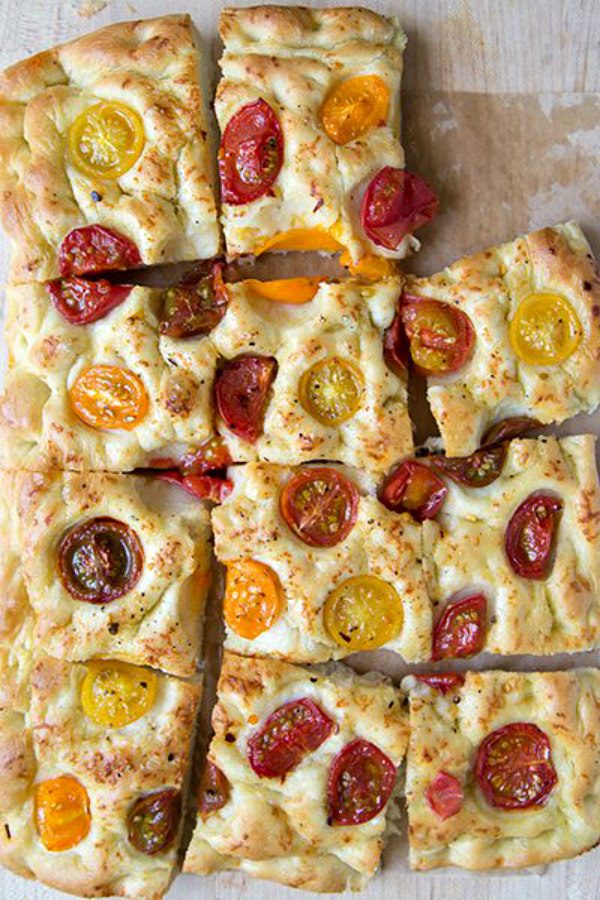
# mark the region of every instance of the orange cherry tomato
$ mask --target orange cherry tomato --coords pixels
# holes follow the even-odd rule
[[[46,849],[51,852],[60,852],[70,849],[80,843],[87,835],[91,826],[90,804],[87,792],[80,782],[70,775],[62,775],[37,784],[35,789],[34,802],[34,815],[36,827],[41,840]]]
[[[283,608],[283,590],[277,575],[269,566],[251,559],[245,559],[227,565],[226,589],[224,601],[224,617],[230,628],[239,636],[251,641],[270,628],[278,618]]]
[[[128,369],[119,366],[103,365],[94,365],[83,370],[77,378],[69,392],[72,407],[79,418],[86,424],[95,428],[132,430],[137,426],[147,413],[149,406],[149,399],[145,388],[140,378]]]
[[[323,127],[327,135],[338,145],[343,145],[360,137],[373,128],[386,125],[389,107],[390,91],[384,81],[377,75],[363,75],[349,78],[332,88],[328,93],[322,105],[320,113]]]

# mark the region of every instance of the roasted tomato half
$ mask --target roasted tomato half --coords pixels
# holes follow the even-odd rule
[[[438,198],[425,181],[415,174],[402,169],[386,166],[377,173],[366,188],[361,205],[361,222],[366,235],[375,244],[390,250],[396,250],[406,236],[433,219],[438,209]]]
[[[269,716],[259,729],[252,734],[248,741],[248,757],[251,768],[260,778],[282,778],[297,767],[307,755],[321,746],[334,731],[334,723],[326,713],[309,697],[290,701],[279,708]]]
[[[139,267],[142,261],[138,248],[132,240],[113,230],[99,225],[90,225],[71,230],[61,243],[58,254],[58,268],[61,276],[83,275],[111,270],[118,270]]]
[[[269,104],[261,98],[243,107],[232,116],[224,130],[219,155],[219,170],[222,201],[229,204],[242,205],[251,202],[270,192],[278,176],[283,163],[284,151],[284,139],[279,119]]]
[[[284,604],[284,592],[277,574],[267,565],[252,559],[244,559],[227,564],[226,587],[223,608],[225,621],[235,634],[247,640],[252,640],[271,628],[281,614]]]
[[[96,604],[104,604],[125,595],[135,587],[142,573],[144,556],[142,546],[135,532],[126,524],[109,517],[97,517],[77,525],[64,535],[59,545],[57,562],[60,579],[66,590],[76,599]]]
[[[409,460],[404,462],[388,476],[385,480],[380,493],[380,500],[389,509],[396,512],[409,511],[418,522],[434,518],[440,510],[446,496],[448,489],[442,480],[431,468],[415,460]]]
[[[85,424],[93,428],[114,430],[121,429],[129,431],[137,427],[149,410],[149,397],[143,382],[134,372],[121,366],[105,365],[93,365],[84,369],[77,377],[69,390],[69,398],[74,412]]]
[[[353,528],[356,521],[359,497],[357,489],[351,481],[335,469],[319,467],[304,469],[290,479],[284,487],[280,499],[280,505],[282,516],[292,531],[306,544],[317,547],[332,547],[345,539]]]
[[[487,603],[485,595],[477,593],[456,601],[450,601],[434,627],[433,638],[432,660],[437,661],[445,658],[458,657],[462,658],[471,656],[481,651],[484,646],[487,627]]]
[[[218,766],[210,760],[206,760],[198,791],[198,811],[200,818],[204,821],[227,804],[230,793],[230,785],[227,778]]]
[[[131,807],[128,817],[128,839],[132,846],[141,853],[152,856],[165,851],[172,846],[178,833],[181,814],[181,796],[178,790],[170,788],[163,790],[138,798]]]
[[[507,445],[502,443],[480,448],[468,457],[455,457],[435,456],[431,457],[431,465],[439,472],[445,475],[457,483],[472,488],[480,488],[491,484],[501,475],[507,452]]]
[[[215,264],[210,274],[200,278],[192,283],[183,283],[166,290],[164,302],[159,328],[161,334],[175,338],[184,338],[210,333],[219,323],[225,314],[229,300],[228,292],[223,280],[221,264]]]
[[[377,746],[363,739],[357,739],[346,745],[335,757],[330,768],[327,789],[328,811],[328,824],[336,826],[349,826],[362,824],[371,820],[383,810],[389,799],[396,780],[396,766]]]
[[[217,377],[215,388],[215,398],[218,411],[226,427],[239,437],[251,443],[255,443],[262,433],[265,413],[267,407],[269,390],[276,374],[277,364],[275,358],[262,356],[242,355],[227,362]]]
[[[461,783],[456,777],[441,770],[428,786],[425,794],[428,804],[436,816],[443,821],[456,815],[462,807],[464,797]]]
[[[91,825],[90,803],[88,793],[81,783],[70,775],[62,775],[39,783],[35,786],[34,801],[34,818],[37,831],[44,846],[49,852],[63,852],[76,846],[88,835]]]
[[[401,303],[401,316],[409,342],[411,356],[417,370],[422,374],[430,376],[443,375],[455,372],[465,365],[472,353],[475,342],[475,332],[468,316],[454,305],[427,298],[413,296],[404,294]]]
[[[73,276],[68,278],[57,279],[47,283],[46,288],[56,309],[70,323],[76,325],[87,325],[102,319],[115,308],[125,301],[133,287],[126,285],[115,285],[104,279],[92,281]]]
[[[491,806],[506,810],[520,810],[543,805],[557,782],[558,777],[553,763],[549,738],[537,725],[527,722],[515,722],[496,729],[483,740],[478,749],[474,771],[481,792]]]
[[[331,638],[349,654],[355,652],[374,649],[383,646],[396,638],[401,631],[404,617],[402,601],[392,585],[376,576],[370,575],[361,575],[349,578],[341,582],[327,597],[323,612],[325,627]]]
[[[513,514],[507,526],[505,537],[505,549],[510,564],[514,572],[521,577],[533,580],[544,580],[550,573],[552,562],[552,554],[563,505],[561,501],[553,495],[536,492],[528,497]]]

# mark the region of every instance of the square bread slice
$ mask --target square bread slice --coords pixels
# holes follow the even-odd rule
[[[600,402],[600,284],[591,248],[577,223],[567,222],[519,238],[456,262],[438,274],[427,278],[408,277],[404,286],[404,317],[406,323],[407,303],[417,300],[412,306],[418,318],[419,299],[428,298],[450,306],[469,318],[474,336],[473,350],[463,365],[451,374],[428,377],[428,399],[441,434],[446,453],[451,456],[467,455],[477,449],[486,430],[500,419],[523,414],[532,415],[544,424],[559,423],[580,412],[592,412]],[[427,368],[438,351],[424,349],[417,335],[412,344],[413,357]]]
[[[118,23],[15,64],[0,75],[0,215],[13,246],[10,277],[14,283],[51,279],[68,272],[60,269],[59,256],[70,262],[70,275],[90,271],[90,253],[101,268],[125,268],[216,256],[221,243],[213,189],[204,104],[199,79],[199,54],[189,15],[172,15],[148,20]],[[121,240],[106,234],[115,231]]]
[[[429,660],[431,653],[432,608],[422,571],[422,529],[409,515],[390,512],[370,492],[356,471],[318,464],[296,468],[253,463],[230,471],[235,490],[212,514],[216,556],[227,568],[224,615],[227,627],[226,648],[239,653],[280,658],[292,662],[316,662],[345,657],[354,652],[386,647],[411,662]]]
[[[202,504],[172,486],[135,476],[59,473],[4,473],[4,493],[11,502],[2,504],[2,544],[10,550],[3,562],[0,663],[14,681],[14,692],[22,698],[26,691],[33,649],[39,647],[60,660],[83,661],[104,657],[150,666],[175,675],[193,676],[199,658],[205,602],[211,580],[208,513]],[[23,704],[9,699],[6,704],[21,709]]]
[[[409,813],[410,861],[413,868],[426,870],[448,865],[471,869],[519,868],[540,865],[575,856],[595,847],[600,841],[600,672],[594,668],[541,673],[518,673],[501,671],[471,672],[456,677],[453,686],[445,685],[443,692],[410,676],[402,684],[410,693],[410,742],[407,760],[406,793]]]
[[[394,815],[394,801],[388,802],[408,742],[408,729],[400,692],[381,676],[360,677],[341,665],[331,670],[306,669],[267,659],[249,659],[225,652],[218,688],[218,701],[213,713],[214,734],[199,795],[199,819],[186,857],[184,871],[205,874],[224,869],[236,869],[253,876],[312,891],[341,892],[347,889],[362,890],[379,865],[386,827],[386,805],[389,828]],[[289,726],[287,751],[278,745],[277,728]]]
[[[30,708],[25,713],[10,709],[0,709],[0,863],[19,875],[37,879],[56,889],[86,897],[113,896],[158,900],[163,897],[174,873],[181,831],[183,795],[187,786],[200,685],[109,659],[78,665],[38,655],[32,673]]]
[[[413,236],[407,233],[393,251],[372,243],[363,230],[360,219],[361,198],[366,186],[383,167],[404,168],[404,155],[400,142],[400,87],[406,38],[397,21],[357,7],[316,9],[260,6],[244,9],[226,9],[221,13],[220,32],[225,48],[221,61],[222,79],[217,89],[215,109],[223,137],[221,148],[222,219],[228,255],[259,254],[267,250],[344,250],[344,262],[356,264],[367,259],[375,270],[386,272],[385,258],[402,258],[420,246]],[[260,128],[269,137],[274,175],[255,191],[248,176],[242,191],[228,196],[228,155],[239,153],[250,124],[252,135]],[[247,148],[247,157],[235,163],[243,184],[245,165],[252,172],[253,157]]]
[[[280,304],[263,296],[269,282],[245,281],[219,288],[229,299],[215,315],[223,317],[208,334],[185,337],[164,333],[173,296],[199,303],[196,291],[209,290],[208,280],[201,279],[196,287],[165,289],[136,286],[126,290],[116,306],[89,324],[72,324],[58,309],[44,284],[11,286],[7,292],[7,338],[10,359],[4,396],[0,401],[0,444],[5,466],[17,468],[125,471],[157,463],[176,465],[219,434],[227,449],[226,459],[238,462],[256,459],[294,463],[329,457],[380,475],[413,450],[412,433],[408,412],[406,374],[394,374],[386,363],[385,338],[394,318],[402,280],[392,277],[371,285],[361,281],[319,282],[313,299],[301,305]],[[270,369],[261,395],[261,384],[249,381],[254,365]],[[254,389],[259,399],[249,403],[251,435],[239,417]]]
[[[559,439],[551,437],[514,440],[509,444],[501,475],[485,488],[469,488],[447,480],[448,494],[437,519],[423,523],[424,560],[427,585],[436,614],[434,654],[453,655],[452,631],[461,632],[460,613],[467,613],[468,597],[485,596],[485,608],[477,613],[482,627],[478,648],[494,653],[543,655],[588,650],[600,646],[600,492],[595,456],[596,436],[582,435]],[[536,546],[546,548],[547,564],[535,572]],[[545,523],[551,522],[549,538],[540,535]]]

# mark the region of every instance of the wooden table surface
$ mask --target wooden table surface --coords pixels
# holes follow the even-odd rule
[[[600,0],[394,0],[363,0],[365,5],[400,18],[409,36],[405,75],[405,123],[408,158],[448,195],[447,210],[414,267],[429,270],[488,241],[508,239],[516,232],[576,215],[600,246]],[[42,49],[114,21],[190,10],[215,60],[219,54],[216,27],[220,0],[43,0],[0,0],[0,68]],[[389,853],[383,871],[362,896],[370,900],[463,900],[467,895],[485,900],[600,900],[600,849],[576,860],[552,866],[540,874],[490,876],[411,874],[398,868],[398,853]],[[179,877],[169,893],[169,900],[230,900],[288,900],[310,896],[261,882],[248,882],[231,873],[213,879]],[[0,900],[59,900],[63,895],[0,871]],[[445,131],[453,131],[465,163],[462,177],[458,161],[442,172],[444,156],[438,149]],[[8,247],[0,237],[0,284],[6,276]],[[563,167],[560,178],[547,171],[551,158]],[[536,145],[543,141],[546,159],[539,162]],[[546,180],[540,183],[536,168],[544,163]],[[558,144],[552,143],[555,132],[561,132]]]

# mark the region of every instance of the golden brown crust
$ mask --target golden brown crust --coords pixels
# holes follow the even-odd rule
[[[452,865],[473,869],[535,866],[575,856],[595,846],[600,840],[600,747],[600,672],[594,668],[548,673],[468,672],[464,686],[445,696],[408,677],[402,685],[411,690],[411,735],[407,766],[407,797],[409,808],[411,865],[420,870]],[[479,743],[492,731],[511,722],[531,722],[547,734],[558,781],[544,805],[524,810],[502,810],[491,807],[481,794],[473,775],[473,764]],[[425,797],[426,788],[441,770],[459,779],[465,796],[462,807],[457,814],[441,822],[429,807]]]
[[[251,659],[225,653],[218,691],[218,702],[213,714],[214,736],[209,753],[210,759],[224,772],[230,783],[230,798],[223,808],[197,824],[185,863],[185,870],[205,874],[221,869],[231,868],[289,885],[317,891],[361,890],[377,867],[382,847],[385,811],[363,825],[336,827],[328,826],[325,798],[327,772],[334,755],[350,741],[359,736],[377,745],[398,765],[403,757],[408,736],[399,692],[382,679],[360,678],[341,666],[328,674],[267,659]],[[245,748],[247,738],[263,719],[288,699],[310,696],[338,724],[338,730],[283,780],[261,780],[248,765]]]
[[[211,178],[204,110],[198,78],[198,55],[188,14],[116,24],[20,62],[0,74],[0,214],[13,245],[11,280],[16,283],[54,278],[57,274],[57,250],[65,235],[74,228],[97,223],[119,231],[137,243],[144,265],[216,256],[220,243]],[[136,109],[145,124],[146,144],[138,162],[115,182],[92,180],[75,170],[65,150],[68,129],[77,114],[105,97],[118,100]]]

